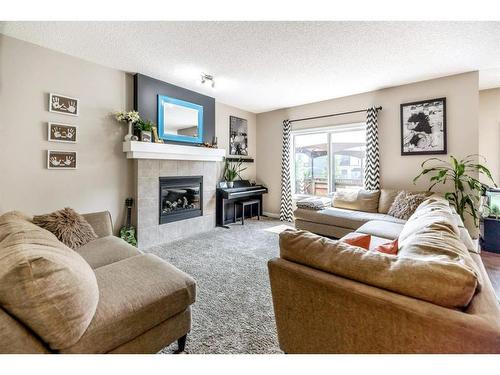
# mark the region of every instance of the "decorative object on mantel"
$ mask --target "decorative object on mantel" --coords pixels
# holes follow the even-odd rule
[[[223,173],[224,178],[227,183],[228,188],[232,188],[234,184],[234,179],[235,181],[238,176],[241,180],[242,179],[240,173],[248,168],[244,167],[244,168],[241,167],[242,163],[241,160],[235,163],[230,161],[226,159],[225,161],[224,174]]]
[[[67,124],[50,122],[48,124],[48,141],[54,142],[73,143],[77,143],[77,126]]]
[[[65,151],[47,150],[47,169],[77,169],[77,151]]]
[[[152,142],[152,130],[155,125],[154,123],[149,120],[145,120],[139,119],[139,120],[135,125],[138,129],[140,132],[140,140],[143,142]]]
[[[127,123],[128,125],[128,132],[126,136],[124,137],[124,141],[125,141],[138,140],[136,139],[132,139],[135,137],[132,132],[133,130],[133,125],[140,120],[139,112],[135,111],[131,111],[127,112],[121,111],[115,113],[115,119],[120,122]]]
[[[155,126],[152,127],[153,139],[154,143],[163,143],[163,139],[162,141],[158,136],[158,134],[157,127]]]
[[[481,197],[489,187],[485,184],[480,182],[477,178],[471,176],[469,173],[483,174],[492,182],[495,187],[497,186],[493,179],[490,170],[484,165],[477,162],[476,157],[486,159],[478,154],[466,156],[465,159],[458,160],[454,157],[450,155],[450,162],[437,158],[430,158],[426,160],[421,164],[422,172],[413,179],[414,184],[420,177],[429,173],[433,173],[430,179],[431,184],[428,190],[431,191],[437,184],[441,184],[447,181],[451,182],[454,187],[454,191],[446,192],[444,196],[455,209],[465,223],[465,214],[471,215],[477,227]],[[438,165],[431,167],[426,167],[427,163],[431,161],[438,162]]]
[[[248,156],[248,124],[246,119],[242,119],[234,116],[230,116],[230,134],[229,155],[235,155]]]
[[[74,116],[79,116],[79,99],[57,94],[51,93],[49,95],[49,111],[52,112],[57,113]]]
[[[401,116],[401,155],[447,154],[446,131],[446,97],[422,101],[401,104],[400,108]]]
[[[217,146],[218,145],[211,144],[207,142],[206,142],[199,144],[199,147],[211,148],[215,148],[216,150]]]

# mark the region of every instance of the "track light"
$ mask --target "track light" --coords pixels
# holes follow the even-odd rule
[[[205,85],[209,85],[211,88],[215,88],[215,82],[214,77],[215,76],[203,73],[201,75],[201,84]]]

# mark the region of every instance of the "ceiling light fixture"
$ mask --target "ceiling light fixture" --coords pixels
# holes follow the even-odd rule
[[[214,77],[215,76],[203,73],[201,75],[201,84],[205,85],[209,85],[211,88],[215,88],[215,82]]]

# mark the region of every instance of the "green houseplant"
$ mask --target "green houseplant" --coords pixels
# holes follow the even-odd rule
[[[456,210],[460,216],[465,222],[465,214],[471,215],[477,228],[478,223],[478,207],[481,196],[488,187],[470,174],[474,173],[485,175],[492,183],[495,187],[497,186],[493,179],[489,170],[486,166],[475,161],[476,157],[484,159],[484,157],[475,154],[466,156],[464,159],[459,160],[451,155],[449,161],[433,157],[426,160],[421,164],[422,172],[413,179],[414,184],[421,176],[430,175],[429,179],[431,184],[428,190],[431,191],[436,185],[441,184],[451,183],[453,187],[453,191],[445,193],[445,197]],[[437,162],[436,166],[427,166],[431,162]]]
[[[140,119],[135,125],[135,129],[139,134],[140,136],[140,140],[144,142],[151,142],[152,140],[152,130],[155,125],[152,121]]]
[[[248,168],[242,168],[242,163],[241,159],[236,162],[232,163],[227,159],[225,159],[225,164],[224,171],[223,175],[225,180],[228,183],[228,187],[233,187],[234,181],[238,176],[241,180],[241,176],[240,173]]]

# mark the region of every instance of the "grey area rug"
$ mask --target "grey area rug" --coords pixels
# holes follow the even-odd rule
[[[267,261],[279,254],[278,232],[284,228],[277,227],[283,224],[276,220],[266,219],[258,221],[254,219],[245,221],[245,225],[233,224],[230,229],[216,228],[213,231],[179,241],[153,247],[145,251],[159,256],[196,279],[197,283],[197,297],[192,309],[192,329],[187,339],[186,352],[195,354],[266,353],[281,353],[278,343],[267,268]],[[174,343],[160,352],[172,353],[178,346]]]

